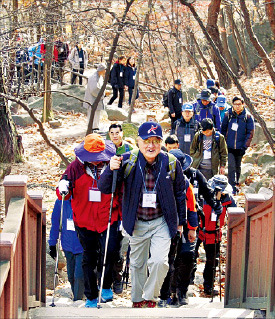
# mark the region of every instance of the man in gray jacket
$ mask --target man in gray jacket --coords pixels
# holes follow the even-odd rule
[[[86,90],[84,99],[92,104],[93,104],[102,86],[103,86],[104,78],[106,71],[106,65],[104,64],[99,64],[96,71],[89,77]],[[98,130],[99,130],[100,112],[100,111],[104,109],[104,105],[103,100],[104,96],[103,94],[97,106],[94,117],[93,121],[93,125],[92,127],[93,131]],[[88,122],[90,121],[91,111],[91,105],[88,105],[90,104],[84,102],[83,107],[87,109],[87,112]]]

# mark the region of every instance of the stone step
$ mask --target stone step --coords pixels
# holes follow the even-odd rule
[[[183,306],[179,308],[173,308],[135,309],[131,308],[129,302],[129,307],[113,307],[111,302],[104,304],[99,309],[85,308],[83,301],[72,302],[67,298],[59,298],[55,303],[57,307],[49,307],[50,302],[47,302],[47,306],[30,310],[29,318],[34,319],[43,318],[102,318],[106,319],[117,318],[143,319],[154,318],[215,318],[254,318],[254,310],[242,309],[224,308],[223,302],[219,302],[219,298],[214,298],[214,302],[210,302],[210,299],[197,297],[189,297],[189,306]]]

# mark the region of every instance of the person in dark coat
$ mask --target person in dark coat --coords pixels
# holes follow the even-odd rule
[[[181,118],[182,114],[182,103],[183,103],[181,87],[182,83],[180,79],[176,79],[178,80],[175,80],[173,88],[171,88],[168,92],[168,99],[169,115],[171,119],[171,127],[172,127],[175,121]]]
[[[104,193],[110,193],[114,170],[118,170],[117,183],[119,188],[123,183],[122,219],[123,227],[130,236],[130,262],[132,282],[132,289],[131,296],[133,303],[133,307],[155,307],[161,287],[168,270],[168,256],[171,240],[179,230],[180,234],[186,222],[185,183],[180,163],[173,156],[161,151],[162,133],[161,125],[154,122],[145,122],[139,127],[138,136],[138,143],[139,151],[132,151],[121,156],[112,157],[109,165],[102,175],[98,185],[100,190]],[[197,220],[189,220],[190,227],[197,227]]]
[[[201,123],[201,121],[205,118],[209,118],[213,120],[214,126],[216,130],[220,131],[221,127],[221,122],[219,108],[212,102],[211,97],[211,91],[208,89],[203,89],[201,92],[199,97],[195,103],[193,103],[193,106],[196,120]]]
[[[83,249],[78,239],[73,220],[73,213],[70,200],[66,200],[63,204],[62,226],[61,235],[61,242],[62,248],[66,258],[68,279],[70,283],[74,298],[73,299],[74,301],[83,299],[84,289],[84,279],[82,267]],[[55,259],[57,255],[56,245],[59,234],[59,230],[61,210],[61,200],[57,199],[55,203],[51,218],[52,225],[50,231],[49,240],[48,240],[50,252],[50,256]]]
[[[179,143],[179,147],[183,153],[190,155],[190,149],[191,143],[196,133],[199,130],[200,126],[199,122],[195,119],[194,114],[193,107],[191,103],[185,103],[182,107],[182,117],[174,123],[172,128],[171,130],[171,134],[175,134],[177,136]]]
[[[248,111],[245,107],[244,101],[241,97],[235,96],[232,101],[233,105],[224,116],[221,132],[225,137],[228,149],[228,175],[229,183],[233,188],[233,194],[236,194],[238,192],[239,180],[241,173],[241,162],[244,155],[247,149],[250,145],[253,137],[255,128],[254,119],[252,115]]]
[[[118,91],[119,93],[119,98],[118,107],[122,109],[122,105],[124,97],[124,90],[126,87],[126,66],[125,68],[126,59],[124,56],[120,56],[113,66],[113,67],[110,74],[110,81],[113,91],[113,95],[109,102],[108,101],[108,105],[112,105],[112,104],[116,99],[118,96]]]
[[[129,57],[127,60],[125,74],[126,86],[128,86],[129,99],[128,101],[129,105],[131,104],[132,96],[135,84],[136,71],[137,69],[135,66],[135,61],[133,57]],[[139,96],[139,90],[137,90],[136,100]]]

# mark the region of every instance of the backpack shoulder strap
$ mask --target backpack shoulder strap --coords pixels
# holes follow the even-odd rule
[[[135,166],[137,159],[139,151],[139,149],[136,149],[131,151],[130,156],[127,162],[124,173],[124,178],[127,178],[129,175],[133,167]]]
[[[168,152],[169,168],[169,174],[171,177],[172,181],[176,180],[175,179],[176,167],[176,157],[173,155],[169,153]]]
[[[177,120],[176,123],[175,131],[175,135],[179,134],[178,133],[178,129],[180,125],[180,120]]]
[[[215,131],[215,141],[219,149],[220,145],[220,132],[219,131]]]

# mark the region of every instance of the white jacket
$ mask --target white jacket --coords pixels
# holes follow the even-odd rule
[[[80,68],[79,54],[78,53],[77,47],[74,47],[69,55],[68,59],[71,64],[73,69],[75,69],[79,70]],[[87,67],[88,63],[88,55],[86,51],[82,48],[84,55],[84,70]]]
[[[93,104],[100,90],[103,85],[104,79],[102,76],[99,76],[97,71],[96,71],[89,77],[88,81],[84,99],[92,104]],[[103,100],[104,96],[104,94],[103,94],[98,104],[97,109],[98,110],[103,110],[104,108]],[[86,103],[84,101],[83,106],[84,108],[88,109],[90,106]]]

